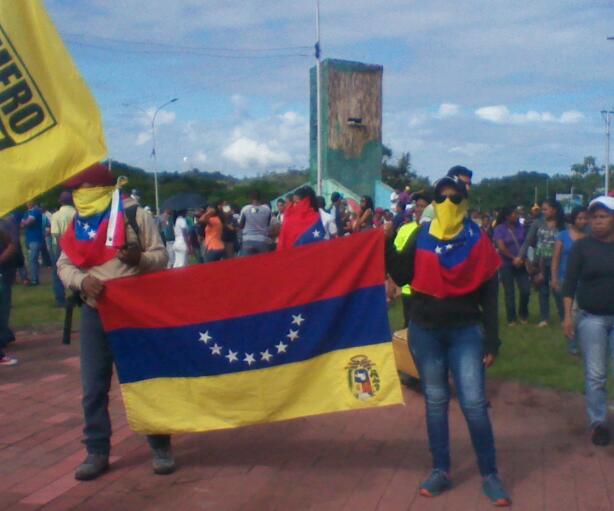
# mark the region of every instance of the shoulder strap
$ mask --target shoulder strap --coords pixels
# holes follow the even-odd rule
[[[132,229],[136,235],[139,248],[143,248],[141,243],[140,236],[140,229],[136,220],[138,205],[134,205],[125,209],[124,211],[127,223]]]
[[[508,230],[518,250],[520,251],[521,248],[514,233],[512,229],[508,226]]]

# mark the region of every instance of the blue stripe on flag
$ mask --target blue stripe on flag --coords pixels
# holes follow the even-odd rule
[[[434,253],[438,256],[440,264],[447,269],[451,269],[467,260],[471,252],[480,240],[481,233],[479,228],[472,220],[466,220],[464,230],[455,238],[447,241],[437,239],[429,233],[429,224],[422,227],[418,235],[417,242],[417,249],[429,251]]]
[[[202,324],[171,328],[149,329],[121,329],[109,332],[108,337],[116,362],[121,383],[130,383],[155,378],[212,376],[258,369],[303,361],[331,351],[388,342],[391,337],[386,310],[386,301],[384,285],[361,289],[344,296],[271,312]]]

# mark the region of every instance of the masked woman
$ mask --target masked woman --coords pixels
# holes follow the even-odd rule
[[[412,354],[417,364],[425,397],[428,438],[433,461],[433,471],[420,487],[421,496],[436,496],[451,487],[448,418],[449,393],[448,372],[452,373],[460,404],[467,423],[483,481],[483,492],[497,506],[506,506],[512,503],[498,475],[494,439],[485,396],[485,369],[494,363],[500,343],[498,336],[497,275],[501,261],[490,241],[477,225],[466,217],[468,202],[466,186],[455,178],[445,177],[435,184],[434,220],[419,227],[401,252],[396,252],[391,239],[386,246],[386,269],[398,285],[410,284],[413,290],[409,326]]]

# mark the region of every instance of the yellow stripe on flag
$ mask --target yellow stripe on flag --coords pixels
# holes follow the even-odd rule
[[[331,352],[306,361],[259,370],[209,377],[185,378],[160,378],[122,385],[121,389],[130,426],[136,432],[147,434],[208,431],[346,410],[362,409],[403,403],[391,342],[356,348],[352,348]],[[356,369],[368,367],[369,382],[356,384]],[[370,387],[372,396],[366,392]]]
[[[106,149],[100,113],[95,102],[44,8],[41,0],[1,0],[0,5],[0,167],[2,171],[2,185],[0,189],[0,216],[58,184],[105,157]]]

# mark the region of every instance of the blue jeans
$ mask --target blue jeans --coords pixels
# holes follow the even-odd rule
[[[4,355],[4,348],[16,338],[9,325],[12,302],[12,287],[15,277],[15,269],[8,269],[6,270],[0,270],[2,274],[0,285],[0,357]]]
[[[614,316],[597,316],[580,309],[576,333],[583,354],[585,379],[585,397],[588,416],[591,427],[606,423],[607,415],[607,393],[606,389],[608,366],[609,362],[614,369]]]
[[[508,322],[516,322],[519,315],[521,320],[528,320],[528,306],[530,294],[530,289],[529,276],[524,266],[517,268],[510,264],[502,267],[500,271],[500,277],[504,290],[506,313]],[[518,316],[516,312],[515,295],[515,285],[517,286],[519,295],[518,308]]]
[[[205,250],[204,255],[204,262],[207,263],[219,261],[225,258],[226,252],[223,248],[219,250]]]
[[[88,453],[108,455],[110,451],[111,425],[108,407],[111,382],[113,370],[113,357],[97,310],[84,304],[81,311],[80,347],[81,376],[83,393],[82,400],[84,419],[84,443]],[[170,435],[148,435],[148,442],[152,448],[161,448],[170,446]]]
[[[477,459],[481,475],[485,476],[497,473],[495,443],[491,424],[488,414],[485,393],[485,370],[483,362],[483,334],[479,325],[456,328],[425,329],[410,321],[409,328],[411,351],[416,362],[425,398],[427,426],[430,450],[433,458],[433,468],[449,473],[450,463],[448,412],[450,397],[448,374],[452,373],[460,405],[466,420]]]
[[[546,263],[544,266],[544,281],[538,290],[539,296],[540,320],[543,321],[550,321],[550,313],[551,269],[551,263]],[[562,295],[559,293],[552,293],[560,320],[562,322],[564,318],[564,311]]]
[[[41,242],[29,242],[27,246],[28,248],[28,257],[31,280],[32,284],[39,284],[39,258],[41,250]]]
[[[248,240],[242,242],[241,249],[238,256],[246,256],[259,254],[263,253],[267,253],[271,251],[273,247],[272,247],[271,243],[263,241],[252,241]]]

